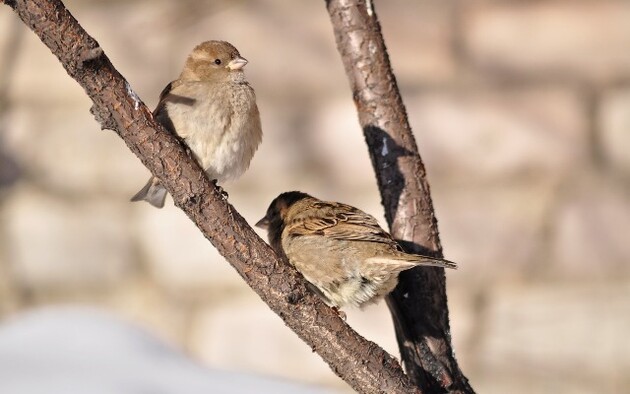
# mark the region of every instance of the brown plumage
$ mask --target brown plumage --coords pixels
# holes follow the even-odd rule
[[[162,124],[166,129],[182,138],[211,180],[221,182],[238,178],[247,169],[254,154],[262,139],[261,124],[254,91],[245,78],[243,68],[247,63],[235,47],[225,41],[207,41],[197,46],[188,57],[179,78],[168,84],[161,94],[159,102],[153,113],[156,120]],[[157,179],[152,177],[146,185],[133,197],[132,201],[144,200],[159,208],[163,207],[166,195],[166,191]]]
[[[278,254],[286,256],[289,262],[313,285],[314,289],[330,305],[335,307],[360,306],[376,301],[393,290],[398,282],[398,274],[402,271],[418,266],[434,266],[448,268],[456,268],[456,264],[446,260],[403,252],[399,244],[385,231],[379,225],[374,217],[354,207],[342,203],[322,201],[302,192],[293,191],[281,194],[272,201],[265,216],[255,225],[267,229],[270,244]]]

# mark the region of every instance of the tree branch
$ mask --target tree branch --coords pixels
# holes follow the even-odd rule
[[[69,75],[81,85],[93,102],[92,112],[104,128],[115,130],[131,150],[162,183],[172,196],[177,206],[182,209],[245,280],[283,321],[331,366],[332,370],[360,393],[402,393],[419,392],[403,372],[396,360],[375,344],[364,339],[345,324],[338,314],[307,289],[305,281],[289,264],[278,258],[267,244],[261,240],[232,206],[225,200],[176,138],[165,131],[153,118],[150,112],[133,91],[127,81],[118,73],[96,41],[86,33],[59,0],[4,0],[37,35],[59,59]]]
[[[408,251],[442,257],[442,250],[426,174],[391,67],[372,0],[327,0],[326,4],[331,19],[338,48],[350,83],[360,122],[368,147],[385,211],[385,216],[393,235]],[[443,268],[422,267],[403,272],[398,287],[387,299],[395,325],[399,345],[406,371],[417,385],[428,392],[450,392],[473,393],[472,389],[458,366],[452,351],[445,286],[445,277]]]

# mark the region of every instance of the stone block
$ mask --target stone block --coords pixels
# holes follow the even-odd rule
[[[376,180],[364,136],[359,122],[354,104],[350,98],[343,97],[322,104],[319,112],[314,118],[311,131],[307,137],[310,141],[303,147],[312,153],[314,170],[320,171],[322,176],[330,186],[336,186],[346,188],[361,188],[367,185],[376,185]]]
[[[384,2],[377,2],[375,5],[390,58],[397,80],[401,86],[410,86],[422,84],[440,84],[456,78],[458,67],[454,53],[453,8],[453,1],[415,1],[395,0]]]
[[[581,78],[597,82],[603,82],[629,76],[630,72],[630,54],[626,49],[630,44],[630,29],[627,22],[630,18],[630,2],[609,0],[576,2],[555,0],[551,1],[503,1],[469,2],[463,12],[464,50],[469,60],[481,71],[533,77],[551,75],[561,78]]]
[[[587,154],[587,123],[583,104],[577,95],[560,87],[540,87],[517,89],[465,89],[416,95],[407,100],[407,109],[420,151],[429,172],[429,180],[460,180],[474,182],[494,180],[512,180],[518,178],[557,179],[584,161]]]
[[[630,228],[630,192],[625,188],[618,185],[615,180],[596,173],[585,173],[581,180],[563,190],[556,209],[552,212],[552,236],[551,263],[548,270],[550,274],[560,278],[590,280],[616,280],[630,277],[630,244],[629,240]]]
[[[326,363],[300,339],[261,301],[251,296],[238,299],[233,299],[219,306],[203,309],[194,321],[191,336],[191,346],[203,362],[215,368],[243,371],[292,379],[298,381],[343,387],[346,385],[329,369]]]
[[[89,106],[55,105],[33,106],[26,104],[17,106],[12,112],[11,120],[7,126],[6,142],[7,148],[23,173],[31,174],[32,179],[44,187],[58,193],[86,196],[90,195],[113,196],[121,201],[127,199],[143,186],[149,176],[141,163],[114,132],[109,130],[101,131],[100,126],[89,112]]]
[[[88,292],[113,286],[128,275],[134,269],[133,264],[132,240],[128,222],[121,208],[102,200],[80,201],[63,200],[29,189],[24,188],[11,194],[3,206],[3,213],[6,219],[4,225],[7,236],[8,258],[12,270],[18,283],[36,291],[40,289],[56,289],[60,290],[81,289]]]
[[[507,387],[505,380],[495,377],[509,377],[513,380],[508,391],[517,393],[542,392],[580,393],[587,392],[610,393],[623,392],[628,389],[627,371],[630,367],[630,349],[625,337],[630,324],[629,303],[630,288],[628,283],[606,284],[580,283],[564,284],[552,283],[525,286],[504,285],[490,291],[488,298],[491,302],[485,324],[485,337],[482,341],[480,361],[494,387]]]
[[[186,215],[178,208],[172,205],[170,196],[164,209],[159,210],[145,203],[137,203],[133,208],[136,219],[136,229],[140,252],[151,277],[161,286],[171,291],[194,291],[231,288],[247,288],[238,274],[225,260]]]
[[[630,89],[618,89],[604,93],[600,103],[599,116],[597,120],[600,134],[599,137],[605,160],[615,169],[620,171],[627,176],[630,175],[630,140]]]
[[[544,183],[536,184],[514,184],[504,187],[459,187],[455,185],[436,184],[432,184],[434,206],[436,213],[445,257],[460,264],[457,271],[448,270],[447,277],[459,285],[466,283],[471,284],[509,278],[521,278],[537,274],[540,260],[544,255],[544,246],[540,237],[555,191],[552,185]]]

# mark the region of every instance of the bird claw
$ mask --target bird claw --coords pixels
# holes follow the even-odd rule
[[[229,196],[227,192],[219,185],[218,186],[218,182],[215,178],[214,180],[212,180],[213,185],[215,186],[220,194],[222,199],[225,200],[227,200]]]
[[[338,308],[333,306],[332,308],[344,322],[347,320],[347,316],[345,312],[342,311]]]

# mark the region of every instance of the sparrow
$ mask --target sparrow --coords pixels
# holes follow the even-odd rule
[[[457,268],[456,264],[447,260],[414,254],[405,253],[391,235],[381,228],[374,217],[352,206],[337,202],[327,202],[298,191],[292,191],[281,194],[272,201],[265,215],[255,226],[268,230],[269,243],[279,256],[283,256],[300,272],[327,304],[338,309],[347,306],[360,307],[377,301],[392,291],[398,283],[398,273],[419,266],[433,266],[447,268]]]
[[[211,180],[216,183],[235,179],[242,175],[249,166],[251,160],[262,139],[261,123],[254,90],[246,80],[243,68],[248,62],[233,45],[224,41],[207,41],[198,45],[187,58],[179,78],[169,83],[162,92],[158,104],[153,113],[154,118],[169,131],[180,137]],[[158,208],[163,208],[167,192],[158,179],[152,176],[147,183],[130,201],[144,200]]]

